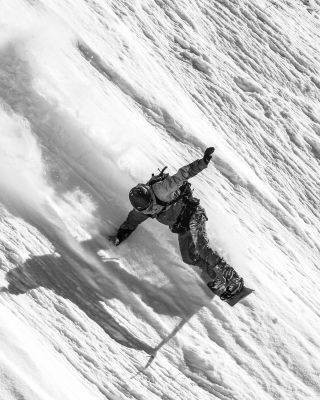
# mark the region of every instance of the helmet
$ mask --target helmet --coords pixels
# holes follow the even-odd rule
[[[150,204],[152,200],[150,190],[148,186],[144,184],[138,184],[138,185],[130,190],[129,194],[129,198],[132,205],[135,208],[139,211],[142,211],[146,209]]]

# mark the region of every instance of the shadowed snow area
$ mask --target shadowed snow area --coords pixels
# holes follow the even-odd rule
[[[266,0],[0,0],[0,398],[4,400],[125,400],[213,400],[295,400],[320,398],[320,341],[319,337],[320,227],[320,0],[273,2]],[[210,244],[239,272],[254,293],[233,308],[215,298],[200,278],[198,270],[181,262],[177,236],[150,218],[119,247],[113,247],[106,238],[115,234],[130,210],[128,192],[137,182],[146,182],[157,169],[166,166],[171,174],[196,159],[211,145],[217,149],[208,168],[190,181],[207,212]]]

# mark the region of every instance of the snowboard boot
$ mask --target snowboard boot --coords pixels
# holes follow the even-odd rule
[[[228,286],[226,290],[220,297],[221,300],[226,302],[227,303],[232,307],[238,303],[239,301],[243,299],[254,291],[253,289],[250,289],[244,286],[243,278],[240,278],[235,280],[234,284]]]
[[[216,282],[209,282],[207,285],[214,293],[220,297],[221,300],[227,303],[232,307],[236,305],[238,302],[246,297],[254,291],[253,289],[250,289],[244,286],[242,278],[241,277],[242,284],[239,288],[235,289],[232,294],[229,288],[225,289],[224,287],[217,287]],[[224,292],[219,296],[219,292],[221,293],[222,290]]]
[[[225,291],[220,295],[220,299],[223,301],[226,301],[230,299],[239,293],[240,293],[244,286],[244,282],[242,277],[241,279],[236,273],[235,275],[231,281],[232,282],[229,281]]]
[[[245,297],[254,291],[254,290],[245,287],[243,279],[238,274],[226,261],[221,258],[218,263],[214,266],[208,269],[208,275],[214,280],[206,284],[221,300],[226,302],[232,307]]]

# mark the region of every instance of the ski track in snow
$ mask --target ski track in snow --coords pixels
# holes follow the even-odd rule
[[[1,284],[0,397],[5,400],[144,399],[300,400],[320,398],[319,305],[319,167],[320,151],[319,0],[289,2],[206,0],[81,1],[69,0],[0,0],[0,280]],[[176,237],[154,221],[147,221],[121,246],[111,249],[105,237],[114,233],[129,211],[128,191],[137,181],[145,182],[156,169],[167,164],[171,173],[197,158],[212,144],[217,150],[209,168],[191,182],[209,215],[208,230],[212,246],[228,260],[256,292],[233,309],[212,296],[198,277],[198,271],[181,262]]]

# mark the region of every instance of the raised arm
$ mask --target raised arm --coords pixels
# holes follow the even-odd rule
[[[173,175],[168,177],[162,181],[153,185],[154,189],[157,194],[167,195],[175,191],[186,181],[195,176],[207,167],[208,164],[212,157],[214,151],[213,147],[206,149],[203,158],[195,161],[179,169],[177,173]]]

